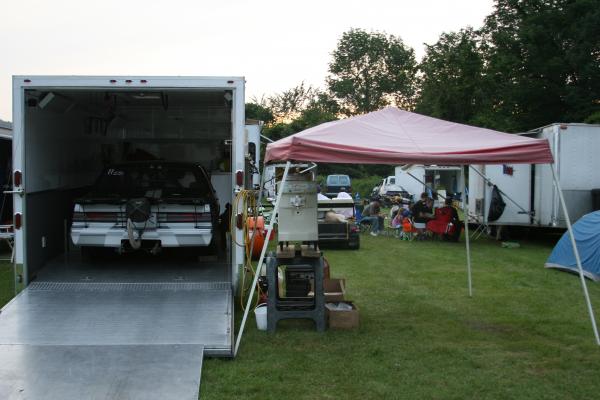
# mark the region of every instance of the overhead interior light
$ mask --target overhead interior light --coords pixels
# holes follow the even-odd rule
[[[39,102],[38,104],[41,109],[45,108],[55,97],[55,96],[52,92],[48,92]]]

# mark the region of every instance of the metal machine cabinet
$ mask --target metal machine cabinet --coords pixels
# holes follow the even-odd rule
[[[314,242],[318,241],[317,204],[317,191],[316,182],[313,181],[311,174],[290,174],[287,179],[284,185],[278,219],[278,232],[279,242],[300,241],[305,241]],[[278,190],[281,190],[281,183],[278,183]]]
[[[314,258],[310,258],[298,256],[290,259],[278,259],[272,252],[266,259],[267,278],[269,294],[267,302],[267,330],[270,332],[275,332],[278,321],[284,319],[312,319],[315,323],[317,331],[321,332],[325,331],[326,326],[325,311],[325,301],[323,284],[324,272],[324,268],[323,257]],[[287,270],[295,270],[303,272],[309,272],[314,278],[314,297],[308,297],[280,298],[278,294],[279,285],[278,280],[278,266],[285,265]]]

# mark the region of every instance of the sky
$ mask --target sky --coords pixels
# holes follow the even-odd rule
[[[405,44],[413,48],[419,60],[424,54],[424,43],[434,44],[442,32],[456,31],[467,26],[480,27],[485,17],[493,11],[493,0],[305,0],[301,1],[239,0],[196,1],[188,0],[96,0],[0,0],[0,119],[12,120],[12,75],[133,75],[244,76],[246,80],[246,98],[267,96],[295,86],[303,81],[314,86],[323,87],[331,54],[343,32],[353,28],[385,32],[401,37]]]

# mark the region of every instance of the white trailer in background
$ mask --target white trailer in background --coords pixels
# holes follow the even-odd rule
[[[566,221],[560,206],[559,192],[553,182],[551,167],[547,165],[509,164],[511,165],[475,165],[470,168],[469,174],[470,216],[488,225],[522,226],[567,228]],[[559,181],[564,193],[569,215],[574,222],[584,215],[592,211],[592,190],[600,188],[600,125],[580,124],[575,123],[567,124],[556,123],[526,133],[527,136],[548,139],[554,156]],[[503,196],[506,207],[500,218],[494,221],[488,221],[491,194],[493,185],[497,186]]]
[[[210,174],[222,208],[227,203],[233,204],[239,191],[251,180],[246,173],[249,149],[245,124],[244,77],[14,76],[13,81],[13,191],[16,253],[15,280],[19,294],[0,312],[0,398],[62,399],[101,398],[163,398],[198,399],[202,355],[233,356],[233,298],[244,256],[242,231],[233,227],[231,235],[222,228],[223,246],[216,246],[220,250],[201,257],[179,257],[181,253],[164,253],[159,257],[112,257],[88,261],[68,241],[74,200],[86,192],[106,165],[145,157],[202,164]]]
[[[417,201],[421,193],[426,192],[440,192],[445,198],[445,195],[460,192],[463,185],[463,180],[460,166],[419,165],[406,165],[395,167],[395,183],[403,188],[408,192],[413,195],[413,200]]]

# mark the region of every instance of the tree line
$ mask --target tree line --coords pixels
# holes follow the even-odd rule
[[[496,0],[493,12],[485,18],[483,26],[477,30],[467,27],[457,32],[443,33],[435,44],[426,45],[424,57],[418,63],[413,49],[406,45],[400,37],[384,33],[353,29],[343,33],[332,53],[324,90],[303,83],[277,94],[253,100],[246,105],[246,117],[265,121],[264,134],[274,140],[279,139],[321,123],[376,110],[388,105],[451,121],[485,127],[507,132],[522,132],[555,122],[577,122],[600,123],[600,0]],[[367,166],[345,165],[334,167],[336,171],[345,171],[355,177],[389,174],[390,166]],[[323,175],[332,171],[331,166],[320,164],[319,170]]]

